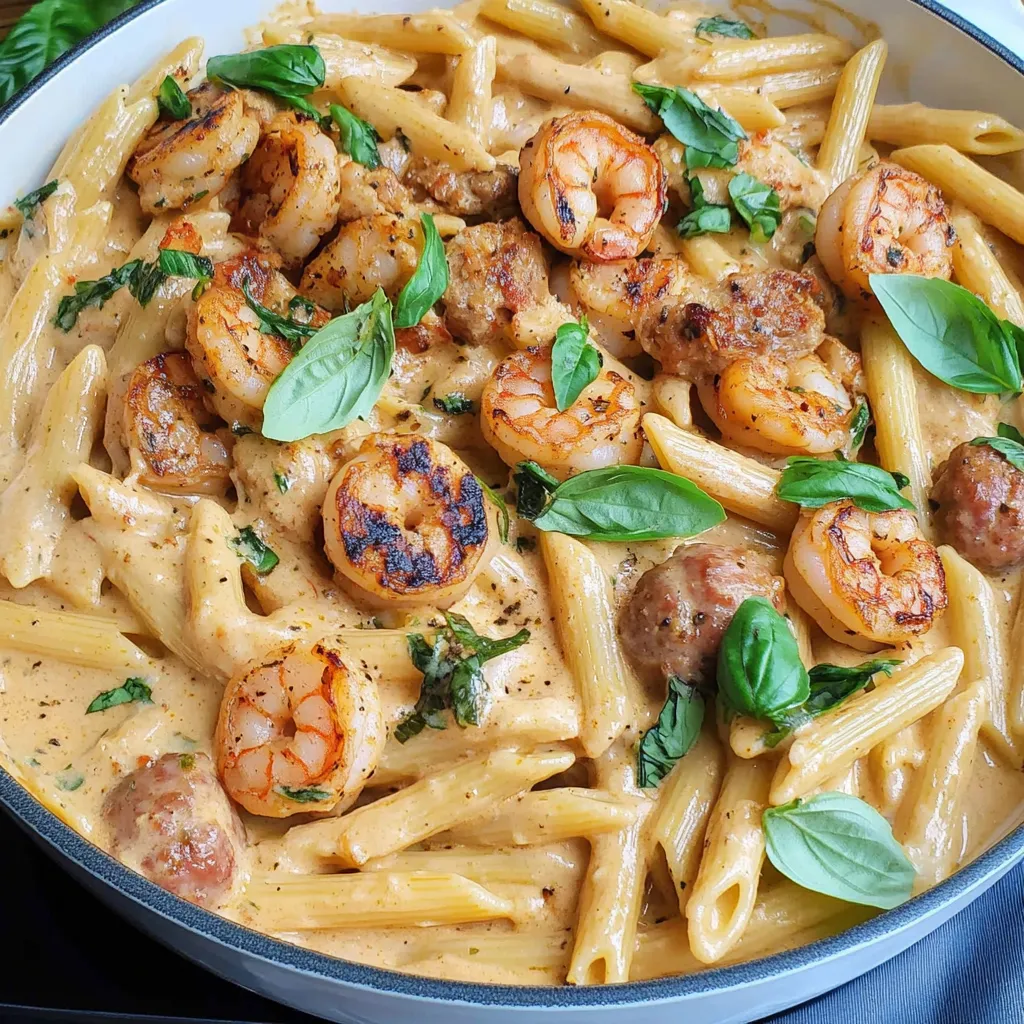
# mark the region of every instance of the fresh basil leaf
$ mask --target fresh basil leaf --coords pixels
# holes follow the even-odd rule
[[[862,446],[868,429],[872,421],[870,408],[867,401],[862,399],[857,405],[851,420],[850,429],[850,448],[852,452],[858,451]]]
[[[681,87],[663,87],[634,82],[632,86],[652,111],[661,118],[667,130],[687,147],[686,162],[688,167],[711,166],[723,168],[734,166],[739,158],[738,142],[748,137],[739,123],[722,111],[712,109],[694,93]]]
[[[293,352],[298,352],[301,348],[304,340],[317,334],[318,329],[306,323],[297,322],[290,317],[284,317],[265,307],[254,298],[251,292],[251,281],[247,275],[241,282],[241,289],[247,305],[259,318],[259,330],[263,333],[275,335],[288,342]]]
[[[168,249],[161,249],[159,255],[159,268],[168,277],[173,276],[208,281],[213,278],[214,270],[212,260],[206,257],[197,256],[187,251]]]
[[[80,788],[84,783],[84,775],[80,772],[75,770],[70,763],[66,768],[59,772],[54,776],[56,785],[60,790],[68,792],[73,792]]]
[[[378,168],[381,163],[377,144],[379,136],[374,127],[339,104],[331,104],[330,114],[339,131],[340,137],[340,149],[354,160],[370,169]]]
[[[704,702],[697,688],[672,675],[668,681],[668,696],[655,726],[645,733],[637,748],[637,776],[639,788],[653,788],[668,775],[681,758],[690,750],[698,738],[704,715]]]
[[[308,95],[325,84],[326,69],[322,55],[315,46],[283,44],[243,53],[211,57],[207,65],[207,77],[236,87],[260,89],[289,101]]]
[[[58,180],[53,180],[21,198],[14,201],[13,205],[21,214],[25,221],[32,219],[39,206],[55,193],[59,185]]]
[[[436,397],[432,401],[436,408],[450,415],[463,415],[472,413],[475,407],[473,402],[460,392],[454,392],[440,398]]]
[[[289,442],[338,429],[370,413],[389,376],[395,349],[395,342],[390,303],[382,290],[378,289],[372,299],[346,314],[334,319],[312,337],[278,377],[269,390],[264,407],[263,435],[270,439]]]
[[[110,21],[136,5],[140,0],[91,0],[87,3],[64,0],[44,0],[35,4],[17,21],[0,46],[0,104],[7,102],[62,54]]]
[[[443,295],[449,284],[449,270],[444,245],[436,228],[432,215],[425,213],[420,216],[424,240],[423,249],[416,269],[399,294],[395,304],[394,325],[397,329],[413,327],[420,323],[423,317]]]
[[[1005,457],[1009,463],[1019,470],[1024,471],[1024,435],[1010,424],[1000,423],[997,429],[998,437],[980,437],[969,442],[973,446],[987,445]]]
[[[736,210],[749,227],[751,240],[757,243],[767,242],[773,237],[781,221],[781,206],[779,194],[770,186],[745,173],[740,173],[731,179],[728,186],[730,195]]]
[[[1022,385],[1015,326],[1001,320],[984,303],[968,290],[944,280],[907,274],[872,274],[869,283],[896,332],[911,353],[926,370],[954,388],[980,394],[1020,394]]]
[[[484,662],[512,651],[526,643],[530,637],[530,630],[524,629],[510,637],[494,639],[476,633],[472,626],[464,616],[454,613],[445,613],[446,622],[451,633],[463,650],[471,650],[481,656]]]
[[[665,538],[683,538],[704,532],[725,519],[725,512],[720,504],[687,479],[661,470],[627,465],[580,473],[560,484],[551,496],[551,500],[533,522],[538,529],[608,541],[633,542]]]
[[[894,838],[890,824],[875,810],[862,800],[847,794],[829,792],[765,810],[763,820],[768,859],[781,873],[802,887],[853,903],[890,909],[910,898],[916,870]]]
[[[280,786],[275,788],[279,794],[293,801],[300,803],[318,803],[333,799],[331,792],[316,787],[294,788]]]
[[[288,492],[290,488],[290,482],[287,476],[277,471],[275,471],[273,475],[277,489],[278,489],[279,493],[284,494]]]
[[[533,461],[525,461],[517,464],[513,477],[517,487],[516,513],[523,518],[534,520],[545,508],[549,495],[557,489],[561,482]]]
[[[691,194],[692,210],[678,222],[677,231],[684,238],[690,238],[709,233],[727,233],[731,227],[731,213],[728,207],[710,204],[706,200],[703,186],[699,178],[692,176],[688,178]]]
[[[810,694],[809,676],[800,658],[798,646],[786,619],[764,597],[750,597],[741,604],[725,632],[719,651],[717,674],[719,694],[728,707],[738,713],[774,722],[806,702]]]
[[[161,285],[167,280],[167,276],[161,268],[159,262],[143,263],[132,276],[128,283],[129,292],[144,309],[150,303]]]
[[[557,330],[551,353],[552,382],[557,408],[561,412],[570,407],[580,395],[599,375],[603,360],[597,348],[589,343],[589,327],[587,319],[584,315],[580,321],[562,324]]]
[[[184,121],[192,116],[192,106],[188,97],[174,78],[170,76],[166,76],[161,84],[157,98],[160,111],[164,118],[171,121]]]
[[[498,509],[498,515],[499,535],[502,543],[508,543],[510,526],[510,513],[505,499],[491,487],[477,477],[478,482],[484,494]]]
[[[853,462],[843,459],[833,461],[804,456],[789,457],[776,490],[780,498],[808,508],[818,508],[835,501],[850,500],[859,508],[869,512],[882,512],[902,508],[913,510],[914,504],[899,492],[910,482],[901,474],[890,473],[879,467],[866,463]]]
[[[754,39],[754,31],[744,22],[719,16],[701,18],[697,23],[695,33],[699,37],[703,38],[714,35],[743,39]]]
[[[252,565],[257,575],[264,576],[270,573],[279,563],[279,557],[257,534],[252,526],[246,526],[240,530],[238,536],[231,541],[236,548],[239,556]]]
[[[142,678],[133,677],[126,680],[122,686],[100,693],[89,705],[86,710],[86,714],[102,712],[119,705],[136,702],[147,703],[152,703],[151,697],[152,693],[151,689]]]
[[[119,290],[130,283],[136,274],[144,265],[141,260],[133,260],[114,270],[102,278],[92,281],[76,281],[74,294],[61,299],[53,323],[65,333],[74,329],[81,312],[90,306],[102,309],[106,302]]]

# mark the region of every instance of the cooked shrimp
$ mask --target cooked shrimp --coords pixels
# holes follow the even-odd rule
[[[186,346],[207,393],[205,397],[213,409],[230,424],[239,423],[258,430],[262,423],[261,411],[270,386],[292,358],[292,346],[278,335],[261,332],[259,317],[247,304],[242,287],[247,280],[250,294],[258,303],[283,314],[296,292],[276,267],[276,262],[270,255],[250,250],[216,266],[213,283],[194,304],[189,313]],[[312,326],[323,326],[330,316],[319,309],[311,320]]]
[[[367,301],[381,287],[393,300],[416,269],[422,243],[418,221],[414,218],[388,214],[377,214],[344,224],[337,236],[306,268],[301,283],[302,290],[327,309],[338,312]]]
[[[556,248],[597,262],[635,258],[646,248],[663,213],[666,200],[666,177],[659,157],[644,140],[602,113],[582,110],[549,120],[523,148],[520,155],[519,198],[523,212],[532,225]]]
[[[927,632],[946,609],[948,598],[942,562],[935,547],[921,537],[914,514],[904,509],[870,514],[845,499],[817,509],[805,509],[792,536],[783,570],[792,596],[831,638],[866,652],[904,643]]]
[[[138,461],[140,483],[159,491],[202,493],[224,493],[230,482],[231,457],[225,441],[215,432],[221,421],[208,412],[203,401],[203,390],[187,353],[167,352],[139,365],[129,378],[124,400],[123,425],[125,443]]]
[[[379,607],[430,605],[444,609],[461,598],[487,563],[493,534],[493,512],[473,472],[446,446],[411,433],[400,437],[376,433],[365,440],[357,455],[338,472],[328,489],[323,508],[326,553],[338,572],[338,582],[359,598]]]
[[[829,453],[847,446],[854,403],[852,396],[818,356],[811,354],[786,363],[771,356],[736,361],[717,374],[698,380],[698,393],[705,411],[727,439],[768,453],[784,455]]]
[[[376,765],[386,735],[376,683],[364,669],[347,667],[338,646],[328,638],[312,645],[296,642],[243,670],[225,689],[215,735],[217,770],[230,797],[252,814],[279,818],[310,811],[327,811],[353,803]]]
[[[535,461],[561,480],[577,472],[639,462],[643,444],[640,428],[641,407],[633,384],[613,370],[605,369],[566,411],[557,411],[551,379],[550,352],[532,349],[513,353],[502,362],[485,385],[481,401],[481,422],[484,438],[510,467],[525,459]]]
[[[201,197],[219,194],[237,169],[250,157],[259,142],[260,126],[259,119],[249,111],[244,94],[236,91],[223,92],[219,87],[208,82],[188,94],[192,104],[192,116],[186,120],[170,123],[158,122],[141,141],[128,165],[127,175],[139,185],[139,198],[144,211],[151,214],[182,208]]]
[[[236,219],[236,227],[244,234],[263,238],[285,257],[286,267],[298,267],[338,221],[340,177],[335,143],[310,117],[292,112],[279,114],[270,124],[241,174],[242,200]]]
[[[940,190],[915,173],[890,162],[881,162],[839,186],[826,201],[818,218],[815,242],[818,256],[832,280],[851,298],[866,300],[872,295],[869,279],[870,274],[911,274],[949,279],[952,272],[952,249],[956,235]]]

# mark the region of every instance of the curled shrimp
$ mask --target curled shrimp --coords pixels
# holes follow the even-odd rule
[[[525,217],[554,246],[564,252],[596,261],[610,261],[634,258],[647,247],[664,210],[666,198],[666,177],[659,157],[643,139],[605,115],[594,111],[577,111],[546,122],[520,152],[519,200]]]
[[[804,511],[793,533],[783,569],[792,596],[831,638],[860,650],[875,651],[881,646],[905,643],[928,632],[949,604],[944,571],[937,549],[920,536],[915,514],[903,509],[871,514],[856,507],[851,501],[845,500]]]
[[[139,196],[143,211],[154,214],[182,208],[202,197],[220,194],[233,174],[252,154],[260,138],[260,120],[249,111],[244,93],[233,91],[225,92],[211,83],[205,83],[188,94],[192,107],[191,117],[172,123],[158,122],[141,141],[128,165],[127,175],[139,185]]]
[[[237,216],[237,227],[245,234],[263,238],[285,257],[286,267],[298,267],[338,221],[340,178],[336,146],[311,117],[287,111],[272,120],[241,174],[242,201]]]
[[[292,358],[293,351],[289,342],[274,334],[261,332],[259,316],[249,307],[242,288],[245,284],[253,300],[283,315],[296,292],[276,267],[276,261],[266,254],[248,251],[216,266],[213,282],[194,304],[189,312],[186,346],[206,390],[207,403],[226,421],[259,429],[262,423],[261,411],[270,387]],[[325,324],[330,317],[322,310],[316,310],[309,323],[316,328]]]
[[[536,348],[511,354],[498,366],[482,390],[481,421],[484,438],[510,467],[525,459],[535,461],[561,480],[575,473],[622,464],[637,464],[644,446],[640,430],[641,407],[633,383],[606,367],[564,413],[557,410],[551,377],[551,354]]]
[[[476,478],[466,465],[446,446],[415,434],[399,436],[377,434],[367,437],[356,456],[344,465],[331,482],[323,506],[326,554],[338,572],[338,582],[360,598],[380,608],[425,605],[446,608],[464,595],[486,563],[493,536],[492,511]]]
[[[811,354],[786,362],[770,356],[735,361],[717,374],[698,380],[698,393],[705,410],[727,440],[769,453],[784,455],[828,453],[847,447],[854,404],[853,397],[841,381],[817,355]]]
[[[866,300],[872,295],[869,278],[871,274],[911,274],[949,279],[952,272],[952,249],[956,235],[940,190],[915,173],[891,162],[880,162],[859,175],[844,182],[829,196],[819,214],[815,241],[817,253],[828,275],[851,298]]]
[[[377,685],[364,669],[351,669],[343,661],[339,646],[328,638],[314,644],[296,642],[247,667],[226,685],[214,738],[218,772],[229,796],[252,814],[279,818],[313,810],[326,811],[353,803],[376,764],[386,736]]]
[[[125,441],[139,470],[139,480],[144,485],[160,491],[203,493],[224,493],[230,482],[231,457],[225,442],[215,431],[220,421],[208,412],[203,401],[203,391],[187,353],[168,352],[142,363],[130,376],[125,394],[123,425]]]

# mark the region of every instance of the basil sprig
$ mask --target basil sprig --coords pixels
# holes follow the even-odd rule
[[[766,809],[762,818],[768,858],[780,872],[802,887],[853,903],[890,909],[910,898],[916,871],[894,836],[890,824],[875,810],[862,800],[846,794],[828,792],[806,799],[799,799],[783,806]]]
[[[259,330],[263,333],[275,335],[288,342],[294,352],[298,352],[305,340],[315,335],[319,329],[309,324],[294,320],[291,316],[284,317],[259,303],[251,294],[251,279],[246,275],[240,284],[247,306],[259,317]]]
[[[275,789],[279,794],[290,800],[300,803],[316,803],[328,801],[333,798],[330,792],[317,787],[295,788],[280,786]]]
[[[902,508],[914,510],[914,504],[899,492],[910,483],[903,474],[889,472],[867,463],[854,462],[843,459],[825,460],[804,456],[790,457],[775,490],[780,498],[808,508],[818,508],[832,502],[849,499],[858,507],[866,511],[876,513]]]
[[[862,447],[868,429],[872,421],[870,407],[867,401],[862,399],[858,404],[851,419],[850,428],[850,452],[856,452]]]
[[[339,104],[330,104],[330,117],[337,127],[340,135],[340,148],[354,160],[370,169],[378,168],[381,163],[377,144],[379,136],[374,127]]]
[[[1018,470],[1024,471],[1024,437],[1019,430],[1008,424],[1000,423],[997,429],[997,437],[980,437],[969,442],[973,446],[987,445],[1002,455]]]
[[[304,97],[325,85],[326,68],[321,52],[313,45],[281,44],[243,53],[215,56],[207,62],[207,78],[240,88],[252,88],[267,92],[319,119],[319,114]]]
[[[259,536],[251,525],[240,529],[238,536],[232,539],[232,543],[236,549],[240,557],[251,565],[258,576],[264,576],[268,574],[279,564],[280,558]]]
[[[152,690],[143,679],[137,677],[127,678],[122,686],[100,693],[89,705],[86,710],[86,714],[98,713],[120,705],[136,702],[145,703],[151,703]]]
[[[484,494],[496,508],[498,512],[498,519],[499,535],[502,543],[508,543],[511,521],[508,505],[504,498],[499,492],[477,477],[477,481]]]
[[[519,515],[533,520],[539,530],[614,542],[636,542],[655,539],[688,537],[704,532],[725,519],[725,512],[720,504],[687,479],[661,470],[628,465],[584,472],[559,483],[536,464],[520,463],[515,477],[520,486]],[[541,491],[547,492],[539,513],[536,508],[541,501]],[[525,496],[522,480],[527,482]]]
[[[439,632],[431,645],[420,633],[407,636],[410,659],[423,676],[420,696],[413,712],[396,727],[393,735],[402,744],[428,727],[439,730],[446,729],[444,710],[452,710],[456,723],[463,728],[480,723],[486,687],[481,668],[486,662],[517,649],[530,639],[530,630],[524,629],[509,637],[496,639],[480,636],[463,616],[446,612],[446,628]]]
[[[688,179],[691,194],[692,208],[678,223],[677,230],[681,237],[686,239],[709,233],[727,233],[731,227],[731,212],[728,206],[712,204],[706,200],[703,186],[699,178],[691,175]]]
[[[529,520],[535,520],[545,508],[549,497],[560,485],[560,481],[533,461],[524,461],[517,465],[513,474],[513,479],[517,487],[516,507],[518,515]]]
[[[450,415],[463,415],[472,413],[475,408],[474,402],[460,392],[453,392],[441,397],[435,397],[432,402],[437,409]]]
[[[311,338],[273,383],[268,393],[264,408],[263,435],[270,439],[289,442],[341,428],[372,410],[390,374],[395,345],[390,302],[379,288],[373,298],[345,315],[335,318]]]
[[[764,243],[770,240],[778,228],[781,221],[781,203],[779,195],[772,187],[745,173],[740,173],[730,180],[728,188],[734,207],[749,227],[751,240],[757,243]]]
[[[601,354],[597,348],[589,343],[589,327],[587,319],[584,315],[580,321],[562,324],[558,329],[551,353],[552,370],[552,382],[557,408],[561,412],[570,407],[580,395],[599,375],[603,362]]]
[[[672,675],[668,681],[668,696],[655,726],[646,732],[637,747],[637,780],[640,788],[653,788],[668,775],[676,764],[692,747],[699,735],[704,715],[704,702],[697,688],[686,683],[678,677]]]
[[[1022,389],[1020,359],[1024,344],[1024,331],[1007,320],[1000,320],[988,306],[968,290],[944,280],[907,274],[872,274],[869,283],[896,332],[917,361],[937,378],[957,389],[980,394],[1019,394]]]
[[[423,249],[416,269],[397,297],[394,314],[394,328],[399,329],[413,327],[420,323],[423,317],[443,295],[449,284],[449,270],[444,245],[436,228],[432,215],[425,213],[420,216],[424,242]]]
[[[26,221],[31,219],[41,204],[56,192],[59,185],[58,180],[53,180],[21,198],[14,201],[13,205],[21,214]]]
[[[192,114],[192,106],[188,97],[174,78],[170,76],[166,76],[161,84],[157,97],[159,109],[163,117],[172,121],[180,121],[190,118]]]
[[[685,161],[688,168],[705,167],[729,168],[735,165],[739,156],[738,141],[748,138],[743,128],[725,112],[711,108],[694,93],[681,87],[669,87],[650,85],[634,82],[632,87],[654,113],[661,118],[667,130],[686,147]]]
[[[720,16],[702,18],[697,22],[695,33],[699,39],[713,35],[743,39],[754,39],[754,32],[745,22]]]

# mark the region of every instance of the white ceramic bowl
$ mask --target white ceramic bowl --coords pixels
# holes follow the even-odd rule
[[[418,978],[337,960],[276,941],[224,921],[165,892],[129,870],[66,827],[0,769],[0,804],[69,872],[113,908],[160,941],[229,980],[281,1002],[333,1020],[358,1024],[387,1024],[415,1019],[420,1024],[470,1024],[474,1022],[585,1024],[677,1024],[730,1024],[749,1021],[803,1002],[864,973],[921,939],[973,900],[1024,857],[1024,825],[939,887],[842,935],[760,961],[688,976],[620,986],[557,989],[478,985]],[[210,54],[240,49],[243,27],[262,18],[278,0],[147,0],[63,59],[0,114],[0,184],[0,202],[39,186],[66,138],[116,85],[135,78],[185,35],[204,34]],[[934,0],[841,0],[858,15],[879,23],[891,49],[882,95],[888,101],[915,99],[938,106],[991,110],[1017,121],[1024,106],[1024,63],[1005,47]],[[979,14],[986,27],[1024,46],[1024,15],[1017,0],[952,0],[963,13]],[[367,8],[396,11],[428,7],[430,0],[367,0]],[[774,15],[769,26],[773,34],[801,29],[801,24]],[[834,13],[825,13],[830,30],[847,35],[850,25]],[[355,0],[321,0],[324,8],[350,8]],[[790,9],[811,9],[812,0],[787,0]]]

